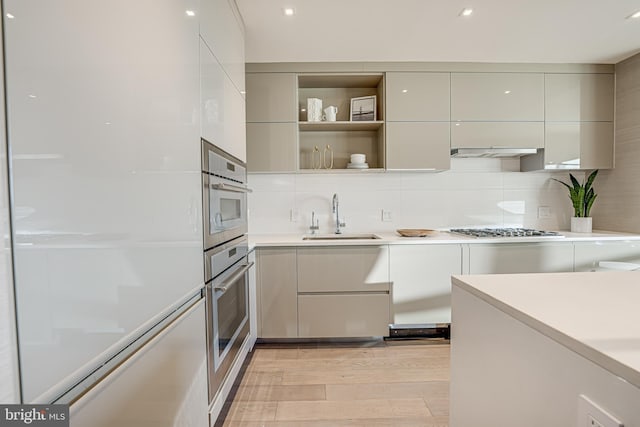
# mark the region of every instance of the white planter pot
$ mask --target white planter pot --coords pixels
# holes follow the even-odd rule
[[[571,232],[582,233],[592,233],[592,217],[571,217]]]

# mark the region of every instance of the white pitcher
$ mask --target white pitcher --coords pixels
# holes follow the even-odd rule
[[[334,106],[330,106],[326,108],[325,107],[324,112],[325,114],[323,118],[327,121],[336,121],[337,111],[338,113],[338,108]]]
[[[318,98],[307,98],[307,120],[311,122],[322,121],[322,100]]]

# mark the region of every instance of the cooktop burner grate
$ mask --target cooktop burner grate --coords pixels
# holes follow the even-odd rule
[[[450,229],[450,232],[474,237],[564,237],[559,232],[522,228],[456,228],[454,229]]]

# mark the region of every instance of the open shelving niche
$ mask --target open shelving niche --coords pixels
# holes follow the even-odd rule
[[[298,74],[298,119],[299,171],[315,173],[330,172],[354,172],[383,171],[385,166],[384,81],[384,73],[356,73],[352,74]],[[350,121],[350,104],[351,98],[376,95],[376,121]],[[331,105],[338,107],[337,122],[307,122],[307,98],[321,98],[323,109]],[[329,144],[333,151],[334,160],[332,169],[314,169],[312,163],[312,153],[315,146],[319,147],[321,155]],[[353,153],[365,153],[369,169],[346,169]]]

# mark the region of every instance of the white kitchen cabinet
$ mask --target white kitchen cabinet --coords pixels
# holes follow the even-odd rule
[[[428,170],[441,171],[450,169],[450,134],[448,122],[387,122],[386,164],[388,170]]]
[[[389,283],[388,246],[347,246],[345,247],[331,247],[301,248],[297,249],[298,281],[298,292],[380,292],[389,290]]]
[[[570,123],[546,123],[545,130],[545,145],[544,156],[545,168],[580,169],[608,169],[612,167],[614,158],[613,143],[613,137],[614,131],[613,122],[574,122]]]
[[[544,75],[540,73],[451,73],[451,148],[544,148]]]
[[[339,247],[298,248],[297,252],[298,258],[298,331],[300,337],[351,337],[384,336],[388,335],[389,315],[389,250],[387,246],[349,246]]]
[[[257,281],[259,302],[258,338],[294,338],[298,336],[298,316],[296,248],[260,248],[257,253]]]
[[[390,250],[390,276],[392,284],[392,322],[395,325],[451,323],[451,275],[462,274],[462,249],[460,245],[391,245]]]
[[[450,73],[415,73],[391,72],[386,74],[386,113],[387,121],[386,144],[386,168],[390,170],[446,170],[450,168],[450,133],[449,129],[450,111]]]
[[[546,242],[544,243],[510,243],[488,244],[470,244],[468,250],[468,274],[534,273],[555,272],[573,272],[573,245],[569,242]]]
[[[542,122],[544,118],[544,75],[540,73],[451,73],[451,121],[507,121],[516,122],[535,121]]]
[[[246,137],[247,147],[247,166],[249,172],[293,172],[297,170],[298,146],[296,75],[292,73],[247,73],[246,77],[247,87],[246,120],[247,133]]]
[[[248,123],[246,125],[247,153],[247,162],[250,172],[295,172],[297,168],[297,127],[296,123]]]
[[[555,74],[547,73],[545,77],[545,121],[550,122],[583,121],[599,121],[612,122],[614,118],[614,87],[615,83],[613,74]]]
[[[545,127],[544,122],[451,122],[451,148],[544,148],[544,131]]]
[[[640,265],[640,241],[622,241],[611,241],[577,242],[574,243],[575,257],[575,271],[593,271],[606,270],[607,268],[599,266],[600,261],[609,262],[629,263]]]
[[[413,73],[403,72],[386,72],[386,122],[404,122],[408,121],[417,122],[429,121],[448,122],[450,118],[450,73],[435,73],[417,72]]]
[[[611,169],[614,165],[614,74],[545,74],[545,141],[544,150],[540,150],[538,154],[524,158],[520,164],[523,171],[550,169]]]
[[[296,91],[297,85],[296,74],[292,73],[246,73],[247,97],[247,122],[263,122],[267,123],[276,122],[288,122],[293,123],[297,122],[298,115],[297,108],[297,95]]]
[[[203,299],[171,323],[149,342],[98,383],[77,401],[70,406],[70,426],[75,427],[114,427],[173,426],[178,425],[200,427],[208,426],[208,411],[205,314],[205,304]]]
[[[157,321],[165,309],[202,284],[203,277],[200,158],[198,18],[187,16],[184,11],[197,8],[197,0],[162,2],[117,0],[103,3],[63,0],[52,2],[10,0],[3,3],[3,11],[12,13],[17,19],[5,19],[4,31],[8,138],[11,155],[15,271],[23,401],[42,401],[59,393],[111,355],[114,347],[136,335],[140,326]]]
[[[388,294],[347,294],[306,294],[298,296],[299,324],[299,337],[304,338],[364,337],[375,336],[387,336],[389,331],[389,299]]]
[[[203,138],[241,160],[246,160],[245,113],[245,104],[244,100],[206,44],[201,39],[200,44],[200,70],[201,92],[201,133]]]
[[[244,30],[241,18],[234,1],[226,0],[208,0],[200,2],[200,34],[223,68],[237,90],[242,94],[245,90],[245,69],[244,46]]]

